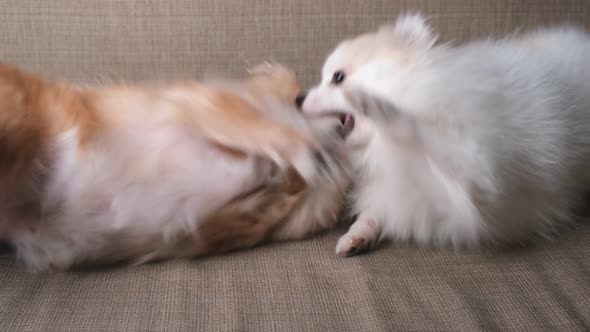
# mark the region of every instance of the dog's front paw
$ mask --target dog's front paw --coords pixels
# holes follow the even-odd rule
[[[356,255],[370,249],[371,245],[370,246],[371,241],[361,236],[354,235],[348,234],[344,234],[338,241],[336,248],[336,255],[343,257],[348,257]]]
[[[358,219],[351,227],[348,232],[339,239],[336,246],[336,255],[343,257],[349,257],[370,250],[376,246],[379,240],[381,229],[380,224],[374,219]]]
[[[286,103],[294,105],[296,96],[299,95],[301,88],[298,82],[294,71],[280,64],[267,62],[254,67],[247,71],[251,76],[249,82],[262,91],[273,96]]]
[[[268,76],[280,80],[296,80],[296,76],[294,72],[290,69],[280,64],[272,62],[265,62],[248,69],[248,74],[255,76]]]

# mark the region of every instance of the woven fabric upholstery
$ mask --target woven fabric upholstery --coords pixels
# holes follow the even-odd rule
[[[407,245],[387,245],[372,253],[349,259],[335,258],[334,248],[339,231],[305,241],[272,245],[233,254],[192,261],[176,261],[144,266],[42,275],[29,275],[7,254],[0,255],[0,331],[338,331],[459,330],[567,331],[590,330],[590,227],[582,226],[553,242],[520,251],[486,253],[420,249]],[[462,41],[475,37],[503,34],[512,30],[569,21],[590,27],[590,2],[583,0],[418,0],[297,0],[176,0],[172,1],[68,0],[2,0],[0,4],[0,59],[52,77],[84,81],[148,80],[242,74],[246,68],[264,60],[275,60],[294,67],[307,87],[318,80],[322,60],[338,41],[389,21],[402,11],[419,10],[430,16],[442,39]]]

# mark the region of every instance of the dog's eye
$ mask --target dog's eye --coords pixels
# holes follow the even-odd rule
[[[337,85],[341,84],[344,80],[346,76],[344,72],[340,70],[334,73],[332,79],[332,84]]]

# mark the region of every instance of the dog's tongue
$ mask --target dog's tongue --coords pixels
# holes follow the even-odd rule
[[[343,138],[345,138],[351,133],[354,128],[355,122],[354,117],[350,114],[343,114],[340,119],[340,120],[342,127],[342,134]]]

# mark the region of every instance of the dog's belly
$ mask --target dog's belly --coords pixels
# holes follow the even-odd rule
[[[90,260],[100,260],[109,255],[108,260],[138,258],[172,243],[177,239],[192,235],[196,238],[199,222],[241,193],[251,190],[262,178],[254,173],[259,171],[254,158],[229,153],[210,144],[199,137],[175,128],[146,128],[154,131],[144,136],[133,133],[108,137],[82,150],[78,149],[76,131],[67,132],[60,137],[57,144],[58,158],[51,167],[52,179],[48,185],[43,205],[43,215],[38,227],[18,234],[14,241],[26,263],[34,270],[50,267],[64,268],[78,261]]]

